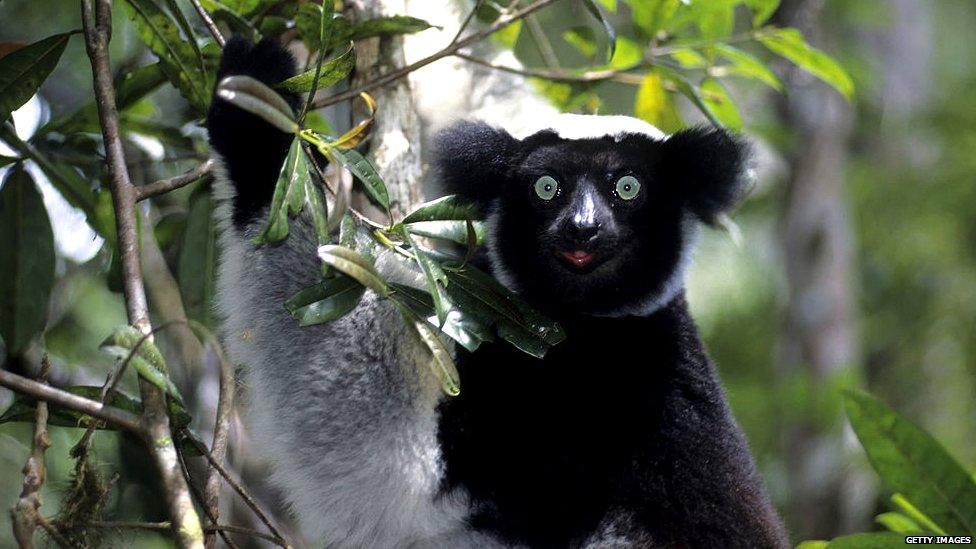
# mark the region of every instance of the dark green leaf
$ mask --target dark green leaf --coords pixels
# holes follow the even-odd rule
[[[757,28],[761,26],[774,14],[780,3],[780,0],[745,0],[745,3],[754,14],[752,22],[753,27]]]
[[[403,223],[410,223],[428,221],[476,219],[478,215],[476,206],[457,195],[448,195],[419,205],[403,219]]]
[[[330,150],[330,154],[350,170],[353,175],[361,182],[366,193],[370,198],[385,209],[389,209],[390,204],[388,191],[384,183],[370,162],[354,149],[345,149],[334,148]]]
[[[53,234],[42,197],[30,175],[22,166],[18,165],[10,170],[0,191],[0,334],[6,343],[9,355],[17,355],[35,335],[44,329],[49,295],[54,282],[55,256]]]
[[[964,468],[929,434],[893,411],[876,398],[862,392],[848,391],[845,395],[845,405],[849,419],[872,465],[889,488],[904,495],[946,532],[955,534],[964,533],[976,535],[976,482]]]
[[[584,5],[587,9],[603,26],[606,34],[608,44],[607,63],[613,58],[616,47],[616,32],[612,25],[599,8],[592,0],[582,0]]]
[[[371,19],[354,24],[348,31],[348,36],[343,36],[342,39],[359,40],[375,36],[383,36],[414,33],[435,27],[429,23],[417,18],[406,16],[390,16]]]
[[[368,260],[357,252],[344,246],[330,245],[319,246],[318,255],[323,262],[354,279],[364,286],[373,290],[381,296],[385,296],[390,292],[386,283]]]
[[[9,118],[11,113],[25,103],[35,94],[57,64],[72,33],[64,33],[51,36],[40,41],[18,49],[0,58],[0,123]]]
[[[260,117],[273,126],[286,133],[296,133],[299,129],[290,106],[275,92],[262,83],[248,76],[238,75],[225,78],[218,84],[217,93],[219,98]]]
[[[445,323],[439,327],[440,331],[470,351],[475,351],[482,342],[494,340],[493,334],[489,327],[462,311],[454,309],[448,315]],[[433,328],[438,328],[439,322],[434,310],[433,300],[428,292],[401,284],[391,283],[391,299],[408,308],[419,317],[425,319]]]
[[[891,502],[907,517],[913,521],[925,530],[940,535],[946,535],[945,531],[932,521],[933,520],[920,510],[906,498],[902,494],[896,493],[890,497]]]
[[[355,66],[356,56],[354,47],[350,44],[349,48],[339,55],[323,62],[316,90],[334,85],[348,76]],[[277,87],[286,91],[297,93],[302,92],[312,92],[315,75],[315,69],[311,69],[305,72],[282,81]]]
[[[189,206],[178,261],[177,278],[187,316],[209,327],[213,326],[213,306],[215,293],[216,245],[216,223],[213,214],[214,205],[209,186],[204,184],[194,191],[189,200]]]
[[[211,81],[197,59],[196,50],[180,33],[178,26],[170,16],[156,5],[152,0],[126,0],[125,7],[134,24],[137,35],[159,59],[163,70],[173,84],[198,112],[205,112],[210,100]]]
[[[304,152],[301,149],[301,140],[296,137],[292,142],[285,160],[280,171],[273,193],[268,216],[268,223],[264,230],[254,239],[255,243],[272,243],[279,242],[288,236],[289,230],[287,197],[290,187],[293,183],[305,186],[305,180],[309,178]]]
[[[137,68],[125,73],[116,83],[116,104],[118,109],[122,111],[131,106],[160,86],[167,78],[159,62]]]
[[[300,325],[305,326],[329,322],[338,318],[353,310],[360,301],[366,289],[363,285],[347,276],[340,275],[335,277],[326,279],[314,285],[303,290],[285,302],[285,308],[299,321]]]
[[[165,0],[167,6],[173,19],[175,20],[185,40],[193,49],[198,61],[201,75],[206,74],[207,70],[203,54],[201,50],[194,34],[192,28],[180,8],[176,0]]]
[[[425,251],[417,245],[406,226],[400,225],[399,233],[410,246],[418,264],[424,274],[429,292],[433,299],[434,308],[440,325],[443,325],[452,306],[449,298],[445,291],[445,287],[449,282],[446,274],[439,264],[429,257]]]
[[[15,157],[8,157],[0,154],[0,167],[3,167],[12,164],[16,162],[21,161],[21,158]]]
[[[759,34],[758,40],[771,51],[791,61],[833,87],[849,100],[853,97],[854,85],[850,77],[846,72],[836,61],[826,54],[808,45],[799,31],[793,28],[784,28],[767,30]]]
[[[217,22],[224,23],[231,30],[233,34],[247,37],[253,41],[259,40],[262,35],[247,19],[231,10],[224,7],[219,7],[212,12],[213,19]]]

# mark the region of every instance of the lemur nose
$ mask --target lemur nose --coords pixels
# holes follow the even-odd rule
[[[568,231],[571,238],[578,243],[583,244],[590,242],[597,236],[601,227],[601,223],[594,221],[587,221],[583,222],[573,222],[569,224]]]

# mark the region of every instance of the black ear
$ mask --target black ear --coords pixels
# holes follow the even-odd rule
[[[516,154],[519,142],[504,130],[492,127],[481,121],[461,121],[440,132],[436,137],[434,143],[434,162],[440,177],[442,188],[445,194],[457,194],[476,202],[483,209],[495,198],[501,194],[504,180]]]
[[[749,150],[745,142],[724,130],[711,127],[697,127],[681,131],[669,137],[663,144],[662,162],[668,181],[679,187],[693,213],[706,223],[714,223],[718,215],[724,213],[737,203],[745,191],[745,175]]]

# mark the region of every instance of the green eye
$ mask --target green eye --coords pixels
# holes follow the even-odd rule
[[[535,193],[543,200],[551,200],[557,193],[559,186],[557,181],[552,176],[541,176],[536,182],[534,186]]]
[[[619,197],[624,200],[632,200],[637,196],[640,190],[641,186],[640,182],[633,176],[624,176],[617,181],[616,186],[616,192]]]

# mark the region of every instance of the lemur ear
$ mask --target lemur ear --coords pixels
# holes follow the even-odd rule
[[[495,198],[501,194],[504,180],[516,154],[519,142],[503,129],[496,128],[479,121],[461,121],[441,131],[436,137],[434,143],[434,162],[440,177],[442,188],[445,194],[457,194],[476,202],[483,209]]]
[[[749,149],[746,143],[724,130],[711,127],[697,127],[681,131],[669,137],[663,144],[662,161],[668,180],[679,187],[692,212],[705,222],[711,224],[716,221],[716,217],[727,211],[738,202],[746,190],[745,177]]]

